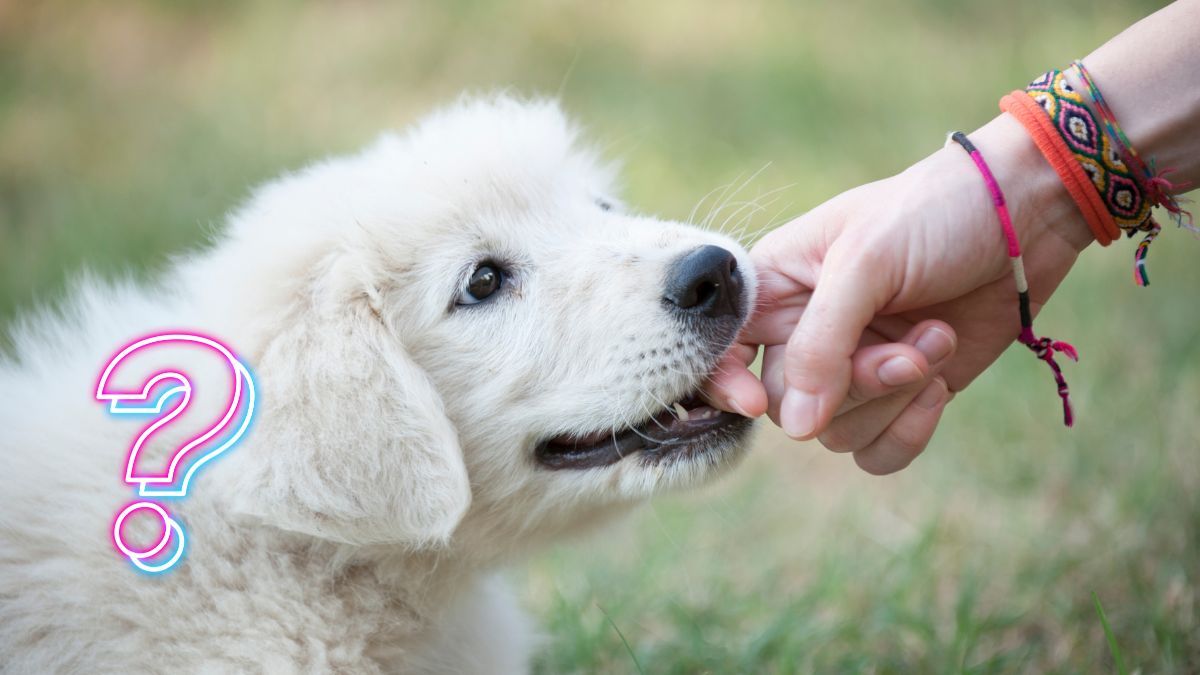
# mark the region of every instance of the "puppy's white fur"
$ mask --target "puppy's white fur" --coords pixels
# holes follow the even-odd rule
[[[597,199],[610,199],[612,172],[577,145],[575,132],[554,103],[470,98],[433,115],[402,135],[386,135],[357,155],[321,162],[261,187],[206,250],[176,260],[160,287],[80,282],[65,312],[24,320],[14,331],[17,359],[0,367],[0,669],[9,672],[524,672],[533,632],[493,572],[531,549],[608,517],[658,490],[694,485],[732,464],[738,450],[653,464],[626,459],[604,468],[554,472],[536,465],[531,448],[546,437],[630,425],[697,387],[724,347],[681,328],[662,308],[663,277],[670,261],[701,244],[717,244],[734,251],[752,290],[753,274],[744,251],[734,241],[684,225],[602,208]],[[108,534],[113,514],[134,497],[120,475],[132,427],[110,417],[92,397],[96,372],[120,344],[152,330],[192,327],[220,337],[241,354],[257,375],[261,405],[246,440],[196,477],[188,498],[169,505],[189,530],[188,554],[177,568],[161,576],[138,575],[113,549]],[[483,259],[503,261],[510,275],[503,293],[481,305],[454,306],[467,274]],[[171,437],[166,434],[150,452],[168,453]]]

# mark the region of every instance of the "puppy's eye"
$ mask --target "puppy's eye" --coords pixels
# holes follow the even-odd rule
[[[501,287],[503,280],[503,273],[498,266],[488,261],[479,265],[474,271],[469,279],[466,287],[459,296],[457,303],[461,305],[469,305],[481,302],[491,296]]]
[[[600,198],[596,198],[595,201],[596,205],[603,211],[611,211],[613,207],[612,203],[604,199]]]

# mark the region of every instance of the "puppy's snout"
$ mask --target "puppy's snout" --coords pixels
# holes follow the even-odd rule
[[[670,307],[676,312],[715,318],[739,314],[742,297],[742,276],[733,253],[723,248],[712,245],[705,245],[683,255],[670,266],[667,274],[664,297]]]

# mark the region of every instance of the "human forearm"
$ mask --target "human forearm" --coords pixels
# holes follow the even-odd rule
[[[1200,183],[1200,82],[1200,0],[1181,0],[1139,22],[1089,55],[1084,62],[1139,155],[1160,170],[1170,168],[1169,178],[1176,184]],[[997,178],[1005,190],[1021,238],[1032,249],[1048,236],[1064,241],[1077,253],[1094,239],[1083,217],[1053,169],[1018,122],[1005,113],[970,135],[993,165]],[[1086,85],[1078,79],[1074,69],[1064,71],[1068,81],[1077,91],[1086,91]]]
[[[1200,183],[1200,0],[1179,0],[1133,25],[1083,59],[1121,126],[1140,155],[1145,159],[1154,158],[1157,167],[1175,169],[1170,178],[1176,182]],[[1071,81],[1072,85],[1083,92],[1083,82]]]

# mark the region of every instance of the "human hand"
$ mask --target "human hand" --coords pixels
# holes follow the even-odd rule
[[[857,463],[871,473],[889,473],[907,466],[930,439],[945,405],[1000,355],[1018,334],[1016,296],[1002,232],[985,185],[967,154],[956,146],[942,149],[896,176],[851,190],[765,236],[750,252],[760,273],[760,298],[755,314],[708,389],[715,404],[753,415],[766,411],[794,439],[818,438],[833,451],[853,452]],[[972,135],[1004,191],[1021,239],[1035,314],[1054,291],[1092,236],[1057,177],[1016,121],[1002,115]],[[761,385],[747,369],[758,344],[764,347]]]

